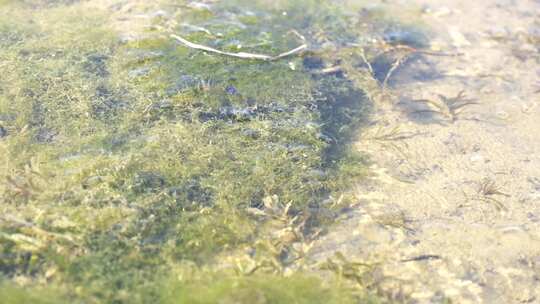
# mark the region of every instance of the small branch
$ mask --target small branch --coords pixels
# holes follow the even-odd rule
[[[303,50],[307,49],[307,45],[303,44],[296,48],[286,52],[280,54],[276,56],[272,56],[263,54],[257,54],[241,52],[237,53],[223,51],[219,50],[206,46],[194,43],[187,40],[177,35],[171,34],[170,37],[178,41],[188,47],[191,48],[205,51],[222,55],[239,58],[246,59],[251,59],[267,61],[273,61],[281,59],[303,51]]]
[[[389,80],[392,75],[403,62],[407,59],[409,54],[407,54],[400,57],[393,63],[386,76],[382,84],[382,89],[383,91],[386,89]]]
[[[400,260],[400,262],[404,262],[402,263],[409,262],[419,261],[430,260],[438,260],[442,258],[442,257],[438,255],[428,254],[424,254],[426,255],[421,255],[414,257]]]
[[[343,71],[341,67],[339,66],[333,66],[331,67],[325,68],[320,70],[314,71],[313,74],[317,75],[321,75],[334,74]]]
[[[215,36],[217,35],[215,35],[209,30],[203,27],[198,26],[189,24],[187,23],[182,23],[181,26],[185,27],[191,30],[196,31],[203,32],[210,36],[216,37]]]
[[[367,67],[369,71],[372,76],[375,75],[373,68],[371,64],[367,59],[365,53],[365,51],[362,47],[360,55],[364,63]]]
[[[404,45],[396,45],[398,46],[394,46],[391,50],[404,50],[413,53],[418,53],[431,56],[448,57],[457,57],[465,55],[463,54],[465,53],[457,52],[454,53],[450,52],[445,52],[433,51],[418,49],[410,46]]]
[[[298,38],[303,42],[307,41],[305,40],[307,39],[296,30],[292,29],[294,30],[290,30],[288,33],[292,34]]]

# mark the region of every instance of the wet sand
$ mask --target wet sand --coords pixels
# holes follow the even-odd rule
[[[344,217],[341,223],[318,241],[311,253],[311,260],[322,261],[340,251],[350,260],[373,260],[383,262],[376,273],[379,287],[401,301],[415,303],[440,303],[450,300],[454,303],[540,303],[540,80],[539,40],[540,36],[540,1],[435,1],[385,1],[392,7],[415,5],[423,8],[422,22],[432,29],[435,38],[430,45],[433,50],[459,52],[462,56],[420,56],[409,60],[390,80],[392,97],[377,103],[372,125],[360,134],[356,147],[372,159],[372,176],[357,188],[357,204]],[[451,114],[445,102],[470,103]],[[393,135],[390,140],[380,135]]]

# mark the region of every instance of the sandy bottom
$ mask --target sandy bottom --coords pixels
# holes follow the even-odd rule
[[[373,174],[370,180],[358,187],[358,203],[336,228],[320,239],[311,256],[315,260],[323,260],[339,251],[350,259],[369,259],[383,262],[379,270],[381,288],[394,294],[397,299],[413,303],[438,303],[450,300],[455,303],[540,303],[540,57],[539,52],[540,26],[540,1],[461,1],[387,1],[396,6],[413,4],[424,7],[423,22],[435,31],[434,49],[463,52],[461,57],[424,57],[412,59],[393,79],[395,96],[390,101],[378,103],[372,126],[361,134],[357,147],[371,157]],[[454,115],[445,107],[437,108],[445,102],[457,101],[460,91],[471,104],[456,110]]]

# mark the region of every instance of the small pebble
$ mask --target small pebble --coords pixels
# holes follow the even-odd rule
[[[480,154],[476,153],[474,154],[470,157],[470,160],[473,162],[479,162],[484,161],[484,157]]]
[[[202,10],[210,10],[211,8],[212,7],[208,4],[201,2],[190,2],[188,5],[190,8]]]
[[[238,93],[237,89],[234,86],[230,85],[228,86],[227,86],[225,90],[228,94],[233,95],[237,95]]]
[[[7,130],[2,126],[0,124],[0,138],[3,138],[7,136],[8,134]]]
[[[464,34],[459,31],[457,27],[451,27],[449,30],[449,34],[452,40],[455,47],[459,47],[470,46],[471,44],[469,40],[464,36]]]
[[[294,71],[295,69],[296,71],[296,66],[294,62],[289,62],[288,64],[290,69]]]
[[[496,114],[497,117],[504,120],[508,119],[510,116],[507,112],[500,110],[501,111],[497,111]]]

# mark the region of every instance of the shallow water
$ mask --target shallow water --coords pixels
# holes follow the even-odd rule
[[[509,123],[491,108],[507,112],[517,106],[535,111],[535,72],[519,73],[515,70],[538,65],[538,16],[529,12],[536,4],[509,13],[497,3],[441,5],[424,3],[345,1],[154,1],[7,1],[0,1],[0,64],[5,71],[0,77],[0,168],[6,177],[0,188],[0,271],[2,275],[0,294],[9,303],[29,302],[134,303],[352,303],[360,301],[430,301],[493,299],[483,282],[473,280],[471,292],[440,292],[457,281],[442,276],[435,281],[447,284],[429,284],[423,279],[441,270],[458,276],[472,267],[489,267],[482,259],[463,268],[427,267],[413,284],[390,285],[379,277],[390,267],[397,271],[388,276],[397,280],[412,273],[406,267],[394,266],[385,254],[390,249],[403,260],[411,259],[403,245],[412,242],[443,242],[423,234],[407,235],[411,230],[421,231],[446,216],[461,227],[482,222],[491,236],[503,224],[515,225],[527,215],[539,216],[534,206],[511,205],[520,190],[494,198],[476,197],[475,201],[515,210],[510,216],[487,215],[483,208],[474,208],[464,216],[454,193],[433,190],[433,196],[448,203],[443,209],[421,193],[421,201],[408,201],[412,189],[473,183],[484,178],[496,179],[510,162],[512,170],[525,170],[529,181],[537,177],[532,166],[523,166],[513,154],[535,155],[534,138],[522,138],[518,146],[500,150],[531,124],[518,116],[511,132],[505,130]],[[452,147],[451,140],[471,142],[474,151],[459,158],[490,160],[472,170],[468,167],[448,167],[446,157],[456,153],[437,146]],[[495,21],[504,12],[509,24],[501,32],[479,16],[473,29],[455,22],[464,14],[482,13],[484,4]],[[375,173],[389,171],[389,178],[404,181],[407,186],[377,182]],[[275,56],[303,45],[307,48],[274,61],[248,57]],[[384,257],[367,268],[358,267],[352,260],[371,261],[365,252]],[[381,210],[404,216],[395,220],[373,220]],[[533,244],[535,226],[528,226],[522,240]],[[497,65],[500,52],[507,58],[503,75]],[[534,264],[535,246],[521,253]],[[476,91],[499,98],[500,102],[488,103]],[[469,107],[478,110],[466,117],[457,111]],[[520,98],[520,104],[508,106],[505,97]],[[430,108],[449,100],[455,108]],[[520,282],[531,283],[531,265]],[[490,135],[501,139],[501,145],[492,148]],[[456,246],[451,242],[440,246],[450,253]],[[475,242],[454,233],[447,238]],[[450,258],[439,252],[428,252],[444,261]],[[512,267],[515,254],[500,263]],[[515,80],[492,84],[491,80],[511,78]],[[475,134],[483,134],[488,139],[475,142]],[[171,33],[189,41],[188,45],[173,38]],[[455,257],[465,264],[459,249]],[[373,194],[384,199],[363,199]],[[372,240],[367,245],[358,236]]]
[[[539,64],[538,43],[538,3],[533,1],[514,2],[510,1],[407,1],[407,5],[417,5],[424,10],[420,19],[431,31],[430,49],[461,54],[457,56],[411,56],[402,70],[396,72],[390,82],[394,89],[394,101],[377,105],[374,126],[365,129],[356,147],[372,157],[372,180],[360,183],[357,198],[359,203],[331,233],[323,237],[312,253],[316,261],[340,251],[351,259],[382,261],[380,284],[400,301],[420,303],[440,303],[449,299],[458,303],[535,303],[539,301],[538,273],[540,250],[538,218],[539,210],[538,190],[534,182],[540,173],[538,130],[539,105],[538,86]],[[395,6],[404,5],[402,1],[394,1]]]

